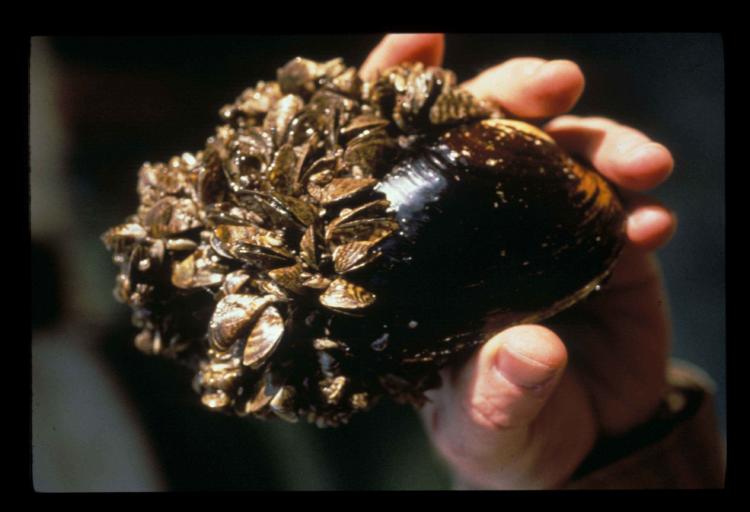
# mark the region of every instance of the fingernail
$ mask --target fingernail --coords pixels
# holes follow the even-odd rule
[[[523,73],[528,77],[534,76],[539,72],[543,70],[545,66],[549,61],[543,61],[541,62],[537,62],[531,63],[523,68]]]
[[[495,367],[507,380],[520,387],[532,390],[540,390],[544,388],[553,381],[557,373],[557,369],[542,364],[527,357],[503,348],[497,353],[497,357]]]
[[[659,160],[660,159],[666,161],[665,157],[669,152],[662,144],[655,142],[648,142],[633,149],[628,155],[632,160],[647,159]],[[672,169],[667,170],[671,173]]]
[[[647,155],[651,156],[654,152],[661,151],[661,147],[653,142],[645,142],[635,146],[628,152],[630,156],[634,158]]]
[[[629,216],[628,221],[631,227],[639,228],[645,226],[649,226],[653,224],[662,222],[665,213],[661,210],[651,209],[646,208],[638,211]]]
[[[557,78],[560,70],[559,65],[561,61],[557,60],[550,61],[546,61],[539,64],[530,74],[537,78]]]
[[[624,137],[616,143],[616,149],[621,155],[625,155],[629,157],[633,157],[644,148],[645,148],[651,144],[650,142],[644,142],[642,137],[630,136],[632,137]]]

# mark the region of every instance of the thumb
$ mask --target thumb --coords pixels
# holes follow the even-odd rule
[[[534,440],[529,438],[530,427],[555,389],[567,363],[567,352],[561,339],[547,328],[537,325],[522,325],[503,330],[485,343],[466,365],[444,378],[444,386],[432,395],[433,403],[425,410],[427,425],[438,448],[450,463],[467,475],[480,475],[482,479],[492,478],[492,485],[512,485],[512,482],[497,482],[496,475],[522,476],[522,472],[510,470],[510,466],[524,469],[539,455],[533,452]]]
[[[475,378],[465,390],[468,399],[473,397],[488,405],[483,408],[483,414],[490,422],[489,427],[509,429],[527,426],[535,419],[553,391],[567,363],[567,352],[565,346],[558,336],[547,328],[537,325],[523,325],[511,328],[497,334],[486,344],[475,369]]]

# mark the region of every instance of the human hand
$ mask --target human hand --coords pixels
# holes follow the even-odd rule
[[[427,430],[435,446],[451,466],[460,485],[475,488],[554,488],[565,484],[601,435],[619,435],[647,421],[658,407],[665,387],[670,335],[669,318],[659,268],[651,252],[667,242],[677,225],[674,216],[655,200],[639,194],[658,185],[670,175],[674,163],[670,151],[638,131],[608,119],[564,116],[552,120],[544,128],[564,149],[588,161],[619,188],[628,209],[627,244],[604,291],[552,319],[545,325],[518,325],[497,333],[463,365],[442,370],[443,386],[427,393],[430,401],[421,411]],[[524,119],[539,119],[563,114],[573,107],[583,91],[584,78],[578,66],[570,61],[516,58],[487,70],[462,85],[477,96],[498,104],[512,116]],[[368,56],[360,74],[370,78],[377,70],[406,61],[420,61],[428,65],[442,65],[444,38],[440,34],[388,35]]]

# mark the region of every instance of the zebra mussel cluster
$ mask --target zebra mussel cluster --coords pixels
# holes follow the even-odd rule
[[[337,59],[320,63],[297,57],[278,70],[277,80],[257,83],[219,111],[222,122],[201,151],[174,157],[166,163],[145,163],[138,173],[139,210],[101,237],[119,267],[114,296],[132,308],[138,349],[178,359],[196,370],[194,386],[206,407],[235,414],[309,421],[321,426],[336,426],[385,396],[418,406],[424,403],[424,391],[440,384],[438,370],[485,340],[484,326],[490,319],[508,324],[543,319],[583,298],[607,276],[622,245],[623,213],[617,196],[602,177],[566,156],[540,129],[512,119],[457,87],[454,73],[440,68],[407,63],[384,71],[373,81],[361,81],[356,70]]]

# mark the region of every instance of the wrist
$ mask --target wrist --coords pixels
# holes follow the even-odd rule
[[[600,439],[575,472],[565,488],[714,488],[723,486],[724,466],[722,443],[718,431],[713,403],[714,385],[702,371],[676,360],[668,370],[668,386],[659,409],[650,420],[622,436]]]

